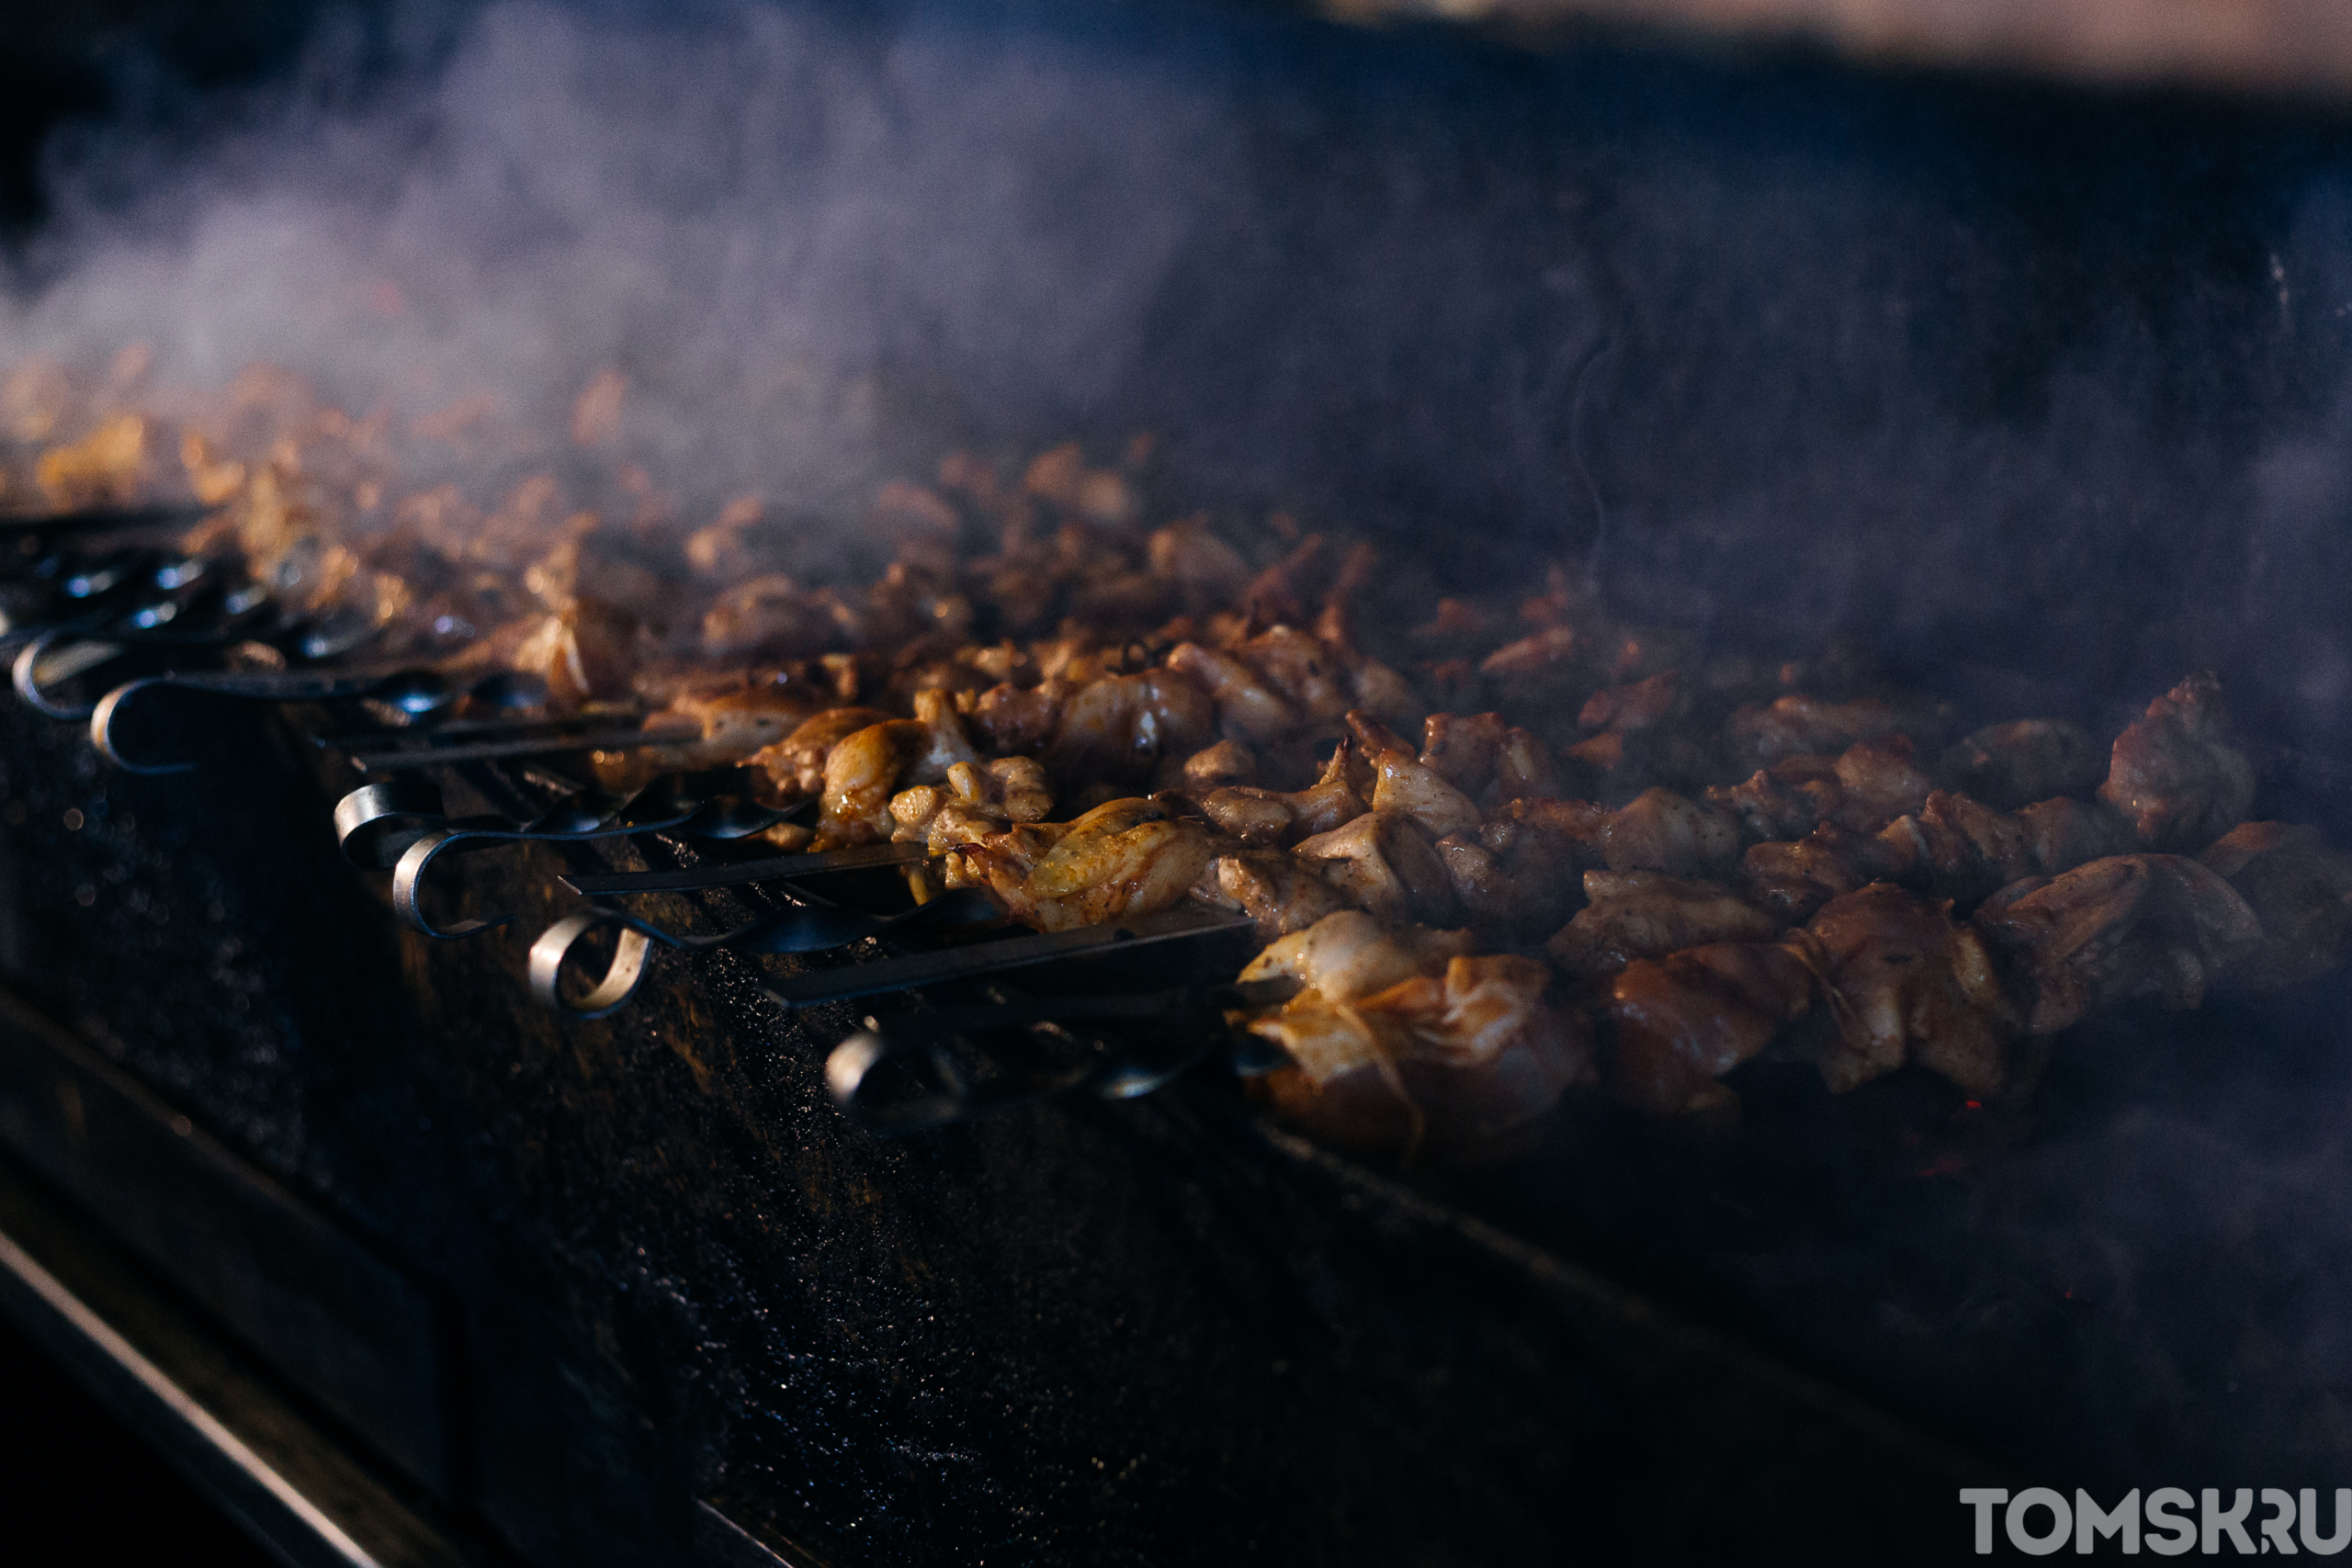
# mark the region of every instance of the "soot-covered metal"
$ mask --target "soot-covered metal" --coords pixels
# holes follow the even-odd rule
[[[2068,1036],[2026,1109],[1990,1114],[1905,1082],[1832,1103],[1766,1063],[1746,1070],[1743,1136],[1727,1145],[1589,1104],[1499,1168],[1413,1181],[1325,1155],[1259,1121],[1216,1070],[1134,1103],[1072,1100],[900,1140],[862,1131],[826,1098],[821,1066],[857,1009],[776,1014],[757,963],[722,953],[664,958],[627,1012],[580,1022],[527,1005],[519,938],[428,942],[336,852],[330,810],[346,780],[273,716],[238,710],[150,736],[198,772],[149,779],[105,770],[81,731],[15,706],[0,721],[0,975],[34,1009],[8,1048],[81,1084],[68,1110],[42,1069],[11,1078],[10,1158],[109,1223],[88,1100],[119,1072],[348,1237],[398,1300],[351,1358],[255,1346],[355,1443],[533,1562],[695,1561],[715,1510],[778,1551],[827,1562],[1724,1560],[1770,1546],[1826,1562],[1963,1555],[1958,1484],[2334,1486],[2352,1440],[2342,1117],[2352,1098],[2339,981],[2185,1016],[2126,1010]],[[1532,542],[1585,552],[1620,595],[1728,646],[1838,626],[1967,713],[2053,712],[2104,728],[2191,660],[2222,664],[2275,763],[2261,811],[2352,829],[2324,761],[2341,733],[2339,390],[2346,368],[2338,122],[2321,115],[1602,51],[1535,61],[1413,35],[1362,38],[1258,13],[1161,9],[1102,20],[1051,9],[950,25],[1118,63],[1159,55],[1231,93],[1261,186],[1178,194],[1197,220],[1148,300],[1134,363],[1072,407],[1031,395],[946,424],[1162,429],[1199,470],[1238,491],[1279,488],[1401,536],[1435,516],[1464,528],[1464,575],[1509,571]],[[534,931],[574,907],[551,873],[622,863],[587,844],[470,858],[444,891]],[[229,1333],[255,1339],[300,1283],[191,1285]],[[531,783],[498,765],[468,768],[451,806],[529,815]],[[669,925],[731,925],[768,908],[747,890],[654,909]],[[825,23],[877,48],[933,15]],[[131,1240],[172,1275],[168,1222]],[[386,1365],[433,1394],[393,1412]],[[953,343],[920,378],[954,389]],[[1447,234],[1437,265],[1386,265]]]

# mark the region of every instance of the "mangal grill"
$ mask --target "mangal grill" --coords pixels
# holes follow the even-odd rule
[[[718,770],[603,791],[586,758],[676,739],[630,713],[551,711],[529,678],[412,668],[215,557],[170,546],[205,507],[15,514],[6,570],[17,701],[2,719],[0,1250],[9,1306],[284,1554],[299,1562],[1115,1562],[1938,1561],[1972,1554],[1962,1486],[2335,1488],[2349,1448],[2341,1119],[2350,1095],[2337,977],[2185,1012],[2104,1011],[2061,1036],[2023,1103],[1989,1108],[1906,1078],[1833,1100],[1807,1063],[1744,1066],[1737,1134],[1575,1097],[1505,1159],[1457,1168],[1340,1156],[1268,1117],[1251,1088],[1283,1059],[1235,1021],[1283,992],[1235,976],[1261,942],[1245,916],[1193,906],[1053,931],[1005,927],[984,898],[905,893],[922,843],[783,853],[763,835],[806,818]],[[1177,41],[1048,21],[1107,52],[1255,48],[1284,170],[1384,146],[1406,184],[1464,166],[1489,299],[1405,293],[1570,419],[1531,514],[1567,516],[1611,595],[1708,648],[1771,660],[1815,656],[1842,629],[1966,727],[2032,712],[2109,734],[2193,660],[2224,665],[2268,815],[2351,832],[2327,649],[2339,589],[2324,462],[2338,335],[2286,195],[2344,150],[2330,118],[1979,83],[1890,83],[1810,62],[1729,65],[1594,46],[1554,64],[1419,34],[1357,36],[1254,12],[1174,11]],[[2160,425],[2222,383],[2215,444],[2254,467],[2264,417],[2321,433],[2264,467],[2327,521],[2258,524],[2300,580],[2232,578],[2229,525],[2164,510],[2193,467],[2110,477],[2115,515],[2061,540],[1921,482],[1915,518],[1843,513],[1825,468],[1822,536],[1783,537],[1729,501],[1731,459],[1668,450],[1695,525],[1608,513],[1634,457],[1594,457],[1600,426],[1735,428],[1702,378],[1643,362],[1720,339],[1677,307],[1704,279],[1638,273],[1661,240],[1628,213],[1661,165],[1736,182],[1758,127],[1799,173],[1860,189],[1839,236],[1869,252],[1872,214],[1916,236],[1954,124],[1988,139],[1939,264],[1871,252],[1896,284],[1934,275],[1962,303],[1870,327],[1926,344],[1889,389],[1892,428],[2061,398],[2024,367],[2107,268],[2192,369],[2141,358]],[[1498,505],[1509,484],[1467,451],[1540,437],[1438,412],[1329,491],[1401,540],[1419,509]],[[1346,337],[1348,312],[1293,274],[1338,261],[1303,231],[1295,257],[1169,311],[1227,347],[1297,311],[1302,342]],[[1510,253],[1537,220],[1509,207],[1531,168],[1621,276],[1597,285]],[[1735,443],[1793,442],[1808,463],[1863,425],[1827,355],[1808,416]],[[1607,295],[1619,334],[1522,354],[1564,295]],[[1531,550],[1526,522],[1478,535],[1461,582]],[[1772,583],[1846,555],[1839,613]],[[1564,133],[1528,106],[1565,85],[1594,100]],[[2182,609],[2176,579],[2202,573],[2239,607]],[[1386,95],[1442,129],[1405,131],[1360,106]],[[1235,383],[1202,373],[1195,412],[1213,427]],[[2177,173],[2216,144],[2254,174]],[[1328,460],[1330,425],[1297,436],[1283,460]],[[2014,276],[1973,236],[1989,226],[2024,256]],[[1571,167],[1556,142],[1572,131],[1606,154]],[[2128,187],[2077,210],[2075,178]]]

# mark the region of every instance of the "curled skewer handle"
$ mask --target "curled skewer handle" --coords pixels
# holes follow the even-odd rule
[[[573,829],[549,830],[514,826],[499,818],[454,818],[424,832],[403,850],[393,868],[392,897],[395,911],[413,930],[442,941],[466,937],[501,927],[517,917],[510,913],[488,919],[469,919],[446,927],[437,925],[422,910],[421,897],[424,876],[435,858],[451,848],[476,849],[497,843],[582,841],[673,828],[684,815],[650,821],[627,819]]]
[[[546,1006],[573,1018],[589,1020],[605,1017],[626,1003],[641,980],[652,939],[607,910],[593,910],[570,916],[550,926],[536,940],[528,954],[528,978],[534,995]],[[606,973],[586,995],[574,1001],[565,997],[561,982],[564,964],[575,944],[590,931],[612,923],[621,925],[616,946]]]
[[[32,637],[19,649],[11,668],[12,682],[18,695],[28,705],[50,717],[72,722],[90,718],[97,704],[62,703],[51,699],[44,688],[46,682],[61,682],[107,662],[123,652],[119,644],[96,641],[84,642],[51,661],[51,649],[62,638],[73,634],[64,628],[51,628]]]
[[[828,1091],[844,1111],[869,1131],[892,1135],[929,1131],[1028,1105],[1079,1088],[1090,1075],[1091,1067],[1081,1066],[1052,1074],[1012,1074],[983,1084],[967,1077],[938,1038],[910,1039],[885,1032],[877,1020],[868,1017],[865,1027],[842,1041],[828,1056],[825,1072]],[[891,1096],[877,1087],[880,1067],[894,1060],[904,1062],[924,1081],[919,1091]]]
[[[363,697],[396,690],[446,696],[446,683],[430,671],[367,674],[325,674],[300,671],[267,671],[168,672],[129,681],[107,694],[90,714],[92,743],[103,757],[124,771],[139,774],[162,774],[194,771],[194,762],[136,762],[124,755],[114,729],[124,709],[142,694],[157,688],[173,688],[252,702],[286,704]],[[28,676],[19,676],[21,692]]]
[[[487,834],[468,829],[445,827],[427,831],[410,843],[394,866],[391,893],[395,910],[404,923],[423,934],[439,940],[453,940],[470,936],[505,925],[516,918],[512,912],[486,919],[469,919],[447,927],[437,926],[423,910],[420,900],[423,879],[433,860],[454,845],[514,837],[511,834]]]
[[[1226,1009],[1268,1005],[1296,990],[1290,982],[1259,982],[1136,995],[1050,998],[906,1016],[885,1024],[874,1018],[833,1049],[826,1066],[828,1089],[842,1110],[872,1132],[896,1134],[944,1126],[1067,1094],[1085,1092],[1105,1100],[1133,1099],[1152,1093],[1227,1048],[1232,1067],[1243,1076],[1259,1076],[1277,1066],[1255,1042],[1226,1026]],[[1090,1059],[1073,1067],[1011,1071],[978,1085],[964,1074],[946,1047],[955,1040],[973,1041],[990,1031],[1041,1030],[1069,1037],[1071,1024],[1130,1025],[1137,1032],[1116,1046],[1100,1046]],[[876,1069],[892,1059],[905,1062],[926,1084],[919,1091],[892,1098],[876,1087]]]
[[[128,682],[108,692],[96,705],[90,715],[90,730],[93,746],[105,760],[127,773],[142,775],[162,775],[195,771],[195,762],[137,762],[122,755],[112,729],[121,710],[141,692],[152,686],[168,682],[169,677],[154,677]]]
[[[346,859],[366,869],[390,870],[417,838],[447,821],[439,791],[428,783],[410,777],[389,782],[366,785],[351,792],[339,801],[334,813],[338,842]]]

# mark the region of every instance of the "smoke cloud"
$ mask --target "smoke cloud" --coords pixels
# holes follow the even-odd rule
[[[17,262],[0,314],[0,354],[97,365],[143,341],[160,378],[218,384],[254,358],[292,367],[356,413],[386,405],[411,420],[473,397],[546,442],[535,450],[450,446],[447,472],[484,503],[526,471],[641,466],[691,522],[749,492],[788,514],[853,518],[876,482],[974,439],[1010,450],[1153,430],[1197,491],[1414,536],[1438,526],[1472,544],[1442,564],[1473,580],[1540,552],[1592,552],[1629,597],[1673,619],[1855,629],[1899,656],[2049,671],[2104,702],[2143,701],[2191,663],[2309,669],[2260,685],[2291,725],[2332,732],[2351,688],[2303,567],[2341,525],[2346,323],[2345,139],[2328,125],[2239,109],[1589,51],[1543,59],[1222,6],[707,4],[656,10],[502,3],[324,24],[291,81],[80,129],[51,149],[52,225]]]

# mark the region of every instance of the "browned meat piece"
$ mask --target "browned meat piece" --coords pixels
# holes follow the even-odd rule
[[[751,765],[767,771],[778,796],[786,801],[803,799],[818,795],[823,788],[825,760],[834,747],[855,732],[889,721],[892,716],[876,709],[862,707],[830,708],[808,718],[780,740],[750,758]]]
[[[1013,918],[1044,931],[1062,930],[1170,908],[1196,883],[1215,852],[1215,840],[1199,824],[1174,819],[1169,807],[1156,801],[1130,798],[1107,802],[1056,832],[1041,825],[1023,825],[956,850],[948,856],[944,876],[948,886],[984,886]],[[1050,847],[1036,854],[1050,834]]]
[[[635,615],[602,600],[582,596],[548,616],[527,636],[513,656],[515,670],[541,676],[547,682],[550,705],[561,708],[624,699],[631,694],[633,679],[644,650],[640,626]]]
[[[790,577],[770,574],[745,581],[722,592],[702,618],[701,650],[709,660],[721,660],[763,657],[783,659],[811,657],[849,639],[851,615],[835,594],[803,591]]]
[[[1248,785],[1257,775],[1257,760],[1248,748],[1236,740],[1226,739],[1195,752],[1184,761],[1181,772],[1184,786],[1203,792],[1228,785]]]
[[[1435,848],[1452,886],[1458,913],[1478,926],[1492,931],[1509,931],[1524,925],[1542,905],[1527,898],[1498,856],[1474,835],[1453,834],[1437,840]]]
[[[1842,1092],[1912,1061],[1981,1096],[1996,1092],[2007,1076],[2007,1043],[2018,1032],[2019,1021],[1979,932],[1951,919],[1949,903],[1930,901],[1887,883],[1877,883],[1831,901],[1789,945],[1815,973],[1835,1031],[1816,1047],[1816,1062],[1830,1090]]]
[[[1192,678],[1213,698],[1221,731],[1234,739],[1258,745],[1289,737],[1299,726],[1299,716],[1289,702],[1261,673],[1239,658],[1187,642],[1180,645],[1168,657],[1167,666]]]
[[[1704,799],[1731,812],[1737,818],[1743,838],[1751,841],[1795,840],[1833,816],[1844,794],[1833,760],[1807,754],[1783,759],[1736,785],[1708,787]]]
[[[1603,689],[1587,701],[1577,717],[1582,728],[1624,734],[1644,730],[1687,712],[1689,705],[1675,671],[1667,671],[1629,684]]]
[[[972,734],[989,750],[1001,753],[1035,753],[1043,750],[1062,725],[1064,708],[1076,689],[1068,681],[1051,677],[1027,689],[1005,682],[980,693],[967,716]]]
[[[2229,717],[2218,682],[2210,674],[2192,675],[2150,705],[2145,714],[2114,741],[2108,776],[2098,796],[2130,819],[2143,845],[2161,850],[2196,850],[2209,844],[2242,821],[2253,799],[2255,782],[2251,764],[2232,741]]]
[[[2040,1034],[2069,1028],[2089,1011],[2131,997],[2155,994],[2173,1009],[2198,1006],[2217,973],[2255,949],[2264,934],[2253,910],[2222,876],[2193,860],[2170,855],[2135,854],[2099,859],[2015,894],[2007,889],[1978,910],[1973,920],[2000,954],[2027,1004],[2026,1027]]]
[[[1379,716],[1361,708],[1353,708],[1343,716],[1346,724],[1368,761],[1376,762],[1383,755],[1393,754],[1410,760],[1414,754],[1414,748]]]
[[[1572,626],[1558,624],[1498,649],[1478,664],[1480,674],[1520,680],[1572,673],[1585,646]]]
[[[1413,760],[1408,753],[1391,750],[1373,757],[1376,779],[1371,804],[1375,811],[1399,813],[1415,820],[1432,840],[1478,827],[1481,813],[1472,800],[1434,771]]]
[[[2001,813],[1966,796],[1938,790],[1913,814],[1905,814],[1869,838],[1842,824],[1851,812],[1841,807],[1838,818],[1793,841],[1769,841],[1749,847],[1743,864],[1742,886],[1750,900],[1793,923],[1808,919],[1827,899],[1850,893],[1875,880],[1888,880],[1970,906],[2028,874],[2063,870],[2130,846],[2128,830],[2105,808],[2069,799],[2046,801],[2019,813]],[[1752,810],[1774,803],[1752,782],[1738,790]],[[1781,802],[1790,817],[1800,814],[1793,802]]]
[[[1719,807],[1691,800],[1661,788],[1651,788],[1618,811],[1609,813],[1595,840],[1602,861],[1611,871],[1657,870],[1680,877],[1728,874],[1738,863],[1741,846],[1736,818]]]
[[[1355,909],[1350,900],[1317,873],[1318,863],[1277,851],[1255,850],[1219,854],[1212,861],[1194,896],[1212,905],[1239,910],[1257,922],[1258,935],[1267,941],[1307,928],[1333,914]]]
[[[1833,898],[1849,894],[1894,869],[1887,862],[1887,848],[1875,839],[1826,823],[1799,840],[1758,842],[1746,850],[1738,882],[1745,898],[1787,925],[1802,924]]]
[[[1182,609],[1192,615],[1236,604],[1247,592],[1252,576],[1246,562],[1237,551],[1209,530],[1204,518],[1195,517],[1174,523],[1152,533],[1148,543],[1147,557],[1151,573],[1170,582]]]
[[[2101,806],[2063,796],[2027,807],[2015,814],[2026,831],[2036,871],[2051,875],[2106,856],[2127,852],[2134,847],[2132,829],[2118,815]]]
[[[1997,889],[2042,868],[2034,853],[2032,838],[2025,820],[1964,795],[1937,790],[1916,816],[1902,816],[1876,836],[1884,852],[1880,863],[1887,878],[1970,908]]]
[[[1280,624],[1237,646],[1233,652],[1261,675],[1305,721],[1339,721],[1349,709],[1359,705],[1349,685],[1344,660],[1340,653],[1306,632]]]
[[[1328,832],[1363,814],[1367,807],[1350,781],[1353,750],[1344,739],[1336,749],[1317,783],[1306,790],[1284,793],[1251,786],[1230,786],[1211,791],[1203,800],[1203,812],[1219,829],[1253,844],[1273,845]]]
[[[961,844],[976,842],[1015,823],[1043,822],[1055,804],[1044,770],[1034,758],[1015,757],[976,762],[956,761],[946,767],[944,784],[916,785],[894,795],[889,803],[893,841],[921,841],[937,854]]]
[[[1367,812],[1340,828],[1298,842],[1294,852],[1304,859],[1324,862],[1319,874],[1357,905],[1387,921],[1401,922],[1410,920],[1444,921],[1453,914],[1451,880],[1431,843],[1413,819],[1397,812]]]
[[[1499,715],[1492,713],[1465,716],[1440,712],[1429,715],[1424,721],[1424,739],[1419,761],[1466,796],[1476,799],[1494,780],[1498,754],[1510,728]]]
[[[1432,712],[1420,728],[1420,764],[1469,797],[1488,807],[1559,793],[1559,769],[1553,765],[1553,751],[1539,737],[1506,723],[1493,712],[1476,712],[1467,718],[1453,712]]]
[[[2253,950],[2237,959],[2228,976],[2232,983],[2257,990],[2275,989],[2317,977],[2338,966],[2352,931],[2352,862],[2329,849],[2322,833],[2312,827],[2278,822],[2241,824],[2199,856],[2200,863],[2222,877],[2245,901],[2261,925],[2262,938]]]
[[[1468,931],[1442,931],[1409,924],[1385,924],[1362,910],[1349,909],[1333,914],[1269,944],[1238,976],[1243,982],[1291,979],[1324,1002],[1342,1003],[1360,999],[1419,974],[1440,972],[1452,958],[1475,952],[1476,941]]]
[[[824,761],[816,849],[826,850],[870,843],[888,839],[896,825],[890,812],[890,800],[907,784],[944,784],[951,765],[978,761],[944,693],[918,693],[915,719],[885,721],[849,735],[829,751]]]
[[[1765,705],[1748,705],[1734,712],[1726,729],[1736,753],[1759,766],[1799,753],[1834,753],[1860,741],[1895,736],[1905,728],[1905,716],[1892,705],[1871,697],[1840,704],[1792,693]]]
[[[791,735],[811,715],[808,702],[797,687],[763,682],[679,694],[666,708],[648,717],[643,728],[650,732],[673,731],[690,727],[699,729],[699,737],[683,742],[593,754],[599,786],[620,794],[634,791],[662,773],[732,766],[745,762]]]
[[[1558,774],[1551,753],[1541,739],[1523,728],[1509,728],[1497,749],[1493,776],[1480,798],[1491,807],[1520,800],[1555,795],[1559,792]]]
[[[1780,923],[1718,884],[1683,879],[1648,871],[1596,871],[1584,874],[1586,906],[1545,946],[1552,962],[1573,976],[1600,976],[1614,974],[1636,959],[1663,957],[1680,949],[1702,944],[1767,942],[1781,930]]]
[[[1178,671],[1154,670],[1139,674],[1109,676],[1082,687],[1066,705],[1060,725],[1044,758],[1048,772],[1067,784],[1100,782],[1131,785],[1150,782],[1164,762],[1180,763],[1215,737],[1215,708],[1202,689]]]
[[[1454,861],[1447,862],[1458,886],[1476,881],[1479,901],[1467,906],[1475,914],[1538,931],[1558,928],[1579,900],[1582,873],[1601,862],[1597,840],[1611,813],[1589,802],[1546,799],[1511,801],[1478,829],[1475,842],[1484,858],[1464,857],[1457,872]],[[1480,912],[1492,908],[1507,912],[1495,917]]]
[[[1611,1029],[1607,1084],[1615,1096],[1636,1108],[1665,1115],[1685,1114],[1724,1104],[1734,1097],[1718,1080],[1738,1064],[1758,1055],[1781,1030],[1806,1014],[1814,997],[1815,976],[1786,947],[1777,943],[1714,943],[1686,949],[1660,960],[1636,959],[1611,980],[1604,1012]]]
[[[1590,1032],[1580,1016],[1555,1010],[1544,999],[1549,975],[1539,963],[1514,956],[1440,955],[1458,940],[1434,931],[1402,941],[1349,930],[1346,942],[1323,940],[1329,920],[1283,942],[1349,949],[1331,963],[1271,963],[1272,950],[1243,973],[1250,979],[1287,973],[1321,977],[1283,1008],[1251,1021],[1251,1031],[1281,1045],[1295,1063],[1259,1082],[1277,1115],[1337,1145],[1359,1151],[1450,1162],[1506,1153],[1511,1137],[1550,1111],[1570,1086],[1594,1078]],[[1400,962],[1415,969],[1379,989],[1358,989]]]
[[[1860,832],[1874,832],[1897,818],[1920,809],[1934,788],[1933,780],[1917,762],[1914,746],[1907,737],[1894,736],[1856,743],[1838,756],[1832,767],[1841,790],[1832,818],[1840,825]]]
[[[1941,770],[1965,795],[2004,810],[2058,796],[2087,796],[2104,776],[2105,761],[2093,737],[2080,727],[2065,720],[2029,719],[1991,725],[1978,729],[1952,747],[1942,759]]]

